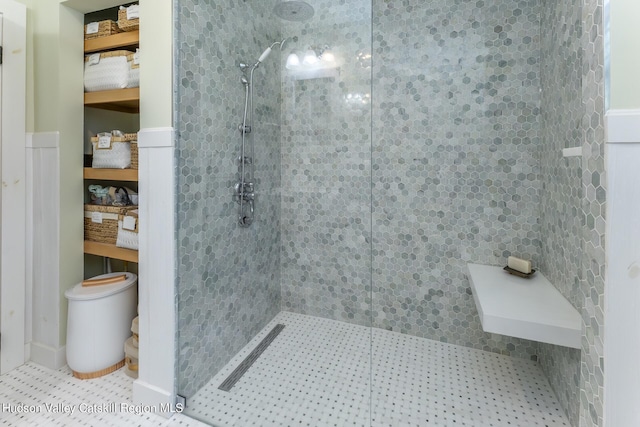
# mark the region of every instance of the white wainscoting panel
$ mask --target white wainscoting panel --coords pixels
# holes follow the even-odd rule
[[[133,398],[135,403],[159,405],[174,402],[175,352],[175,257],[175,231],[174,133],[173,128],[141,129],[138,136],[139,152],[139,192],[140,196],[139,265],[139,378],[133,383]]]
[[[640,143],[636,143],[612,144],[607,145],[607,269],[605,293],[604,385],[606,394],[605,405],[605,418],[608,426],[640,426],[640,371],[637,364],[640,359],[640,163]]]
[[[60,162],[59,155],[59,132],[54,132],[33,133],[27,141],[28,201],[29,211],[27,217],[29,221],[31,254],[27,263],[30,267],[29,276],[32,282],[26,287],[31,289],[32,298],[30,302],[32,306],[31,359],[36,362],[52,369],[57,369],[65,365],[65,358],[60,356],[59,337],[60,304],[59,286],[60,238],[59,231],[60,209],[59,196],[60,192],[59,175]]]

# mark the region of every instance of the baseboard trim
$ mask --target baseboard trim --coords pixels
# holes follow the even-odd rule
[[[136,405],[148,405],[158,410],[155,413],[169,419],[174,413],[173,411],[162,410],[165,408],[174,408],[174,403],[175,397],[172,392],[168,392],[139,379],[136,379],[133,384],[133,403]]]
[[[57,349],[38,343],[31,342],[31,359],[29,360],[51,369],[56,370],[66,365],[66,346]]]

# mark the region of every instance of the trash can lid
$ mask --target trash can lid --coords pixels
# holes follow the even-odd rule
[[[82,283],[77,284],[72,288],[67,290],[65,293],[66,298],[70,300],[90,300],[102,298],[121,292],[134,285],[137,281],[137,275],[129,272],[125,273],[121,272],[115,272],[94,277],[91,279],[100,279],[113,277],[125,274],[126,278],[119,282],[113,284],[89,286],[82,286]]]

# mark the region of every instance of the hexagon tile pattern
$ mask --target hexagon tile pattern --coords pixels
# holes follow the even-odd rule
[[[283,35],[295,36],[283,58],[292,50],[303,51],[310,46],[327,46],[342,63],[337,77],[298,80],[287,72],[283,73],[282,139],[282,306],[285,310],[370,326],[371,240],[371,107],[370,102],[351,103],[358,94],[363,102],[371,92],[371,67],[359,60],[364,54],[370,54],[371,38],[371,15],[370,2],[360,2],[357,8],[350,2],[329,1],[315,4],[316,12],[314,18],[305,22],[283,22]]]
[[[539,93],[539,6],[537,0],[469,2],[432,1],[421,3],[393,1],[374,2],[373,87],[373,326],[442,341],[532,359],[537,353],[537,343],[483,333],[465,271],[469,262],[504,266],[509,254],[529,259],[538,264],[540,257],[539,194],[540,190],[539,137],[540,98]]]
[[[537,260],[540,249],[538,215],[539,187],[538,135],[539,125],[539,12],[536,1],[505,2],[496,4],[431,2],[417,7],[404,3],[390,1],[373,3],[373,63],[362,58],[371,58],[370,13],[365,1],[357,8],[336,1],[316,4],[316,18],[306,23],[284,23],[283,35],[297,34],[292,48],[326,44],[345,59],[337,78],[299,80],[283,77],[282,179],[283,189],[282,216],[283,309],[367,325],[372,317],[374,326],[447,342],[528,358],[536,356],[536,343],[483,333],[464,271],[467,261],[501,264],[512,253]],[[374,287],[371,302],[368,287],[371,279]],[[371,136],[370,107],[374,112]],[[373,97],[369,82],[373,72]],[[373,175],[373,194],[368,190]],[[365,102],[349,103],[354,98]]]
[[[181,0],[177,2],[176,117],[177,143],[176,158],[178,185],[177,232],[178,260],[177,276],[178,332],[178,392],[189,397],[211,378],[236,353],[280,311],[280,137],[278,124],[280,120],[280,68],[276,56],[270,58],[255,72],[254,91],[254,130],[250,137],[255,138],[255,160],[256,206],[255,221],[251,228],[237,227],[237,204],[232,200],[233,188],[238,176],[241,136],[238,130],[244,109],[244,92],[238,62],[254,62],[265,48],[281,36],[273,20],[247,18],[271,13],[267,3],[232,0],[219,1]]]
[[[580,158],[562,158],[562,148],[581,146],[582,140],[582,118],[584,109],[582,103],[581,8],[571,1],[542,0],[541,28],[546,30],[542,32],[541,65],[542,112],[541,119],[541,160],[542,180],[541,203],[541,230],[542,252],[540,270],[580,312],[584,303],[581,288],[583,284],[582,269],[584,247],[582,233],[585,218],[582,214],[582,163]],[[578,425],[580,374],[580,350],[541,343],[539,350],[539,360],[572,424]]]
[[[583,331],[580,392],[580,427],[603,426],[604,370],[604,309],[606,194],[604,115],[604,55],[603,0],[584,0],[582,7],[582,20],[584,28],[582,39],[583,58],[582,77],[582,99],[584,110],[582,125],[583,157],[583,209],[585,217],[585,226],[583,230],[584,248],[584,259],[582,265],[585,282],[582,287],[584,304],[582,312],[583,320]]]

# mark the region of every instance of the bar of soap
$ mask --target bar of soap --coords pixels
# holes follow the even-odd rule
[[[531,261],[518,258],[513,256],[508,256],[508,267],[514,270],[527,274],[531,273],[532,267]]]

